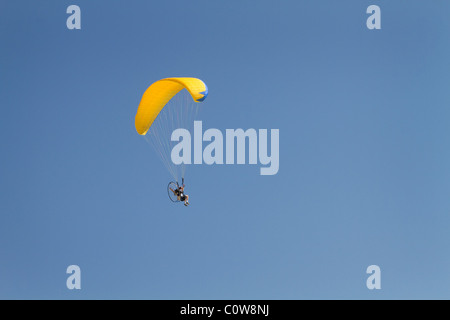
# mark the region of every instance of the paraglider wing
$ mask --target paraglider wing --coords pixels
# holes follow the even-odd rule
[[[177,93],[183,89],[187,89],[195,102],[202,102],[206,97],[208,93],[208,88],[199,78],[179,77],[177,78],[166,78],[153,83],[144,93],[138,108],[135,120],[135,125],[137,132],[141,135],[145,135],[162,109]]]

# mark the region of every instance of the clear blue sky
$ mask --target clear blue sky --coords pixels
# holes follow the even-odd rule
[[[0,298],[51,299],[415,299],[450,298],[450,60],[450,1],[225,1],[10,1],[0,0]],[[259,165],[190,166],[187,175],[191,207],[175,205],[168,200],[166,186],[170,177],[155,153],[134,129],[134,115],[143,92],[153,81],[170,76],[191,76],[201,78],[210,88],[200,114],[204,128],[280,129],[280,170],[276,176],[259,176]],[[82,7],[82,30],[72,32],[66,28],[66,8],[73,3]],[[66,267],[74,263],[82,267],[82,289],[71,291],[66,288]],[[366,28],[366,8],[375,3],[382,9],[382,30],[370,31]],[[381,266],[381,291],[366,289],[366,268],[373,264]]]

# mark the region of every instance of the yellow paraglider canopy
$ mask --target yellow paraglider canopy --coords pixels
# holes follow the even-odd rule
[[[202,102],[206,97],[208,93],[208,89],[201,79],[185,77],[178,77],[176,78],[167,78],[154,82],[144,93],[138,108],[135,120],[135,125],[137,132],[141,135],[145,135],[162,109],[177,93],[183,89],[187,89],[195,102]]]

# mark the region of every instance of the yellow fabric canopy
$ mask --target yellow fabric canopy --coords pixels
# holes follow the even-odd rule
[[[162,109],[177,93],[183,89],[187,89],[195,102],[202,102],[206,97],[208,93],[208,88],[200,79],[187,77],[178,77],[176,78],[167,78],[154,82],[144,93],[139,105],[135,119],[135,125],[137,132],[141,135],[145,135]]]

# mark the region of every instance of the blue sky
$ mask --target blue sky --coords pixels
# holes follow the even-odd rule
[[[424,1],[198,1],[4,1],[0,1],[0,144],[0,299],[448,299],[450,291],[450,195],[450,89],[449,3]],[[191,196],[191,207],[170,203],[165,186],[171,178],[154,151],[134,129],[134,117],[142,94],[153,81],[172,76],[200,77],[210,89],[199,116],[205,128],[280,129],[280,170],[276,176],[260,176],[259,165],[200,165],[188,167],[186,192]],[[382,7],[382,30],[371,31],[366,28],[366,8],[373,3]],[[81,266],[82,290],[66,289],[66,267],[73,264]],[[73,3],[81,7],[82,30],[66,29],[66,8]],[[367,290],[365,269],[372,264],[380,265],[382,290]]]

